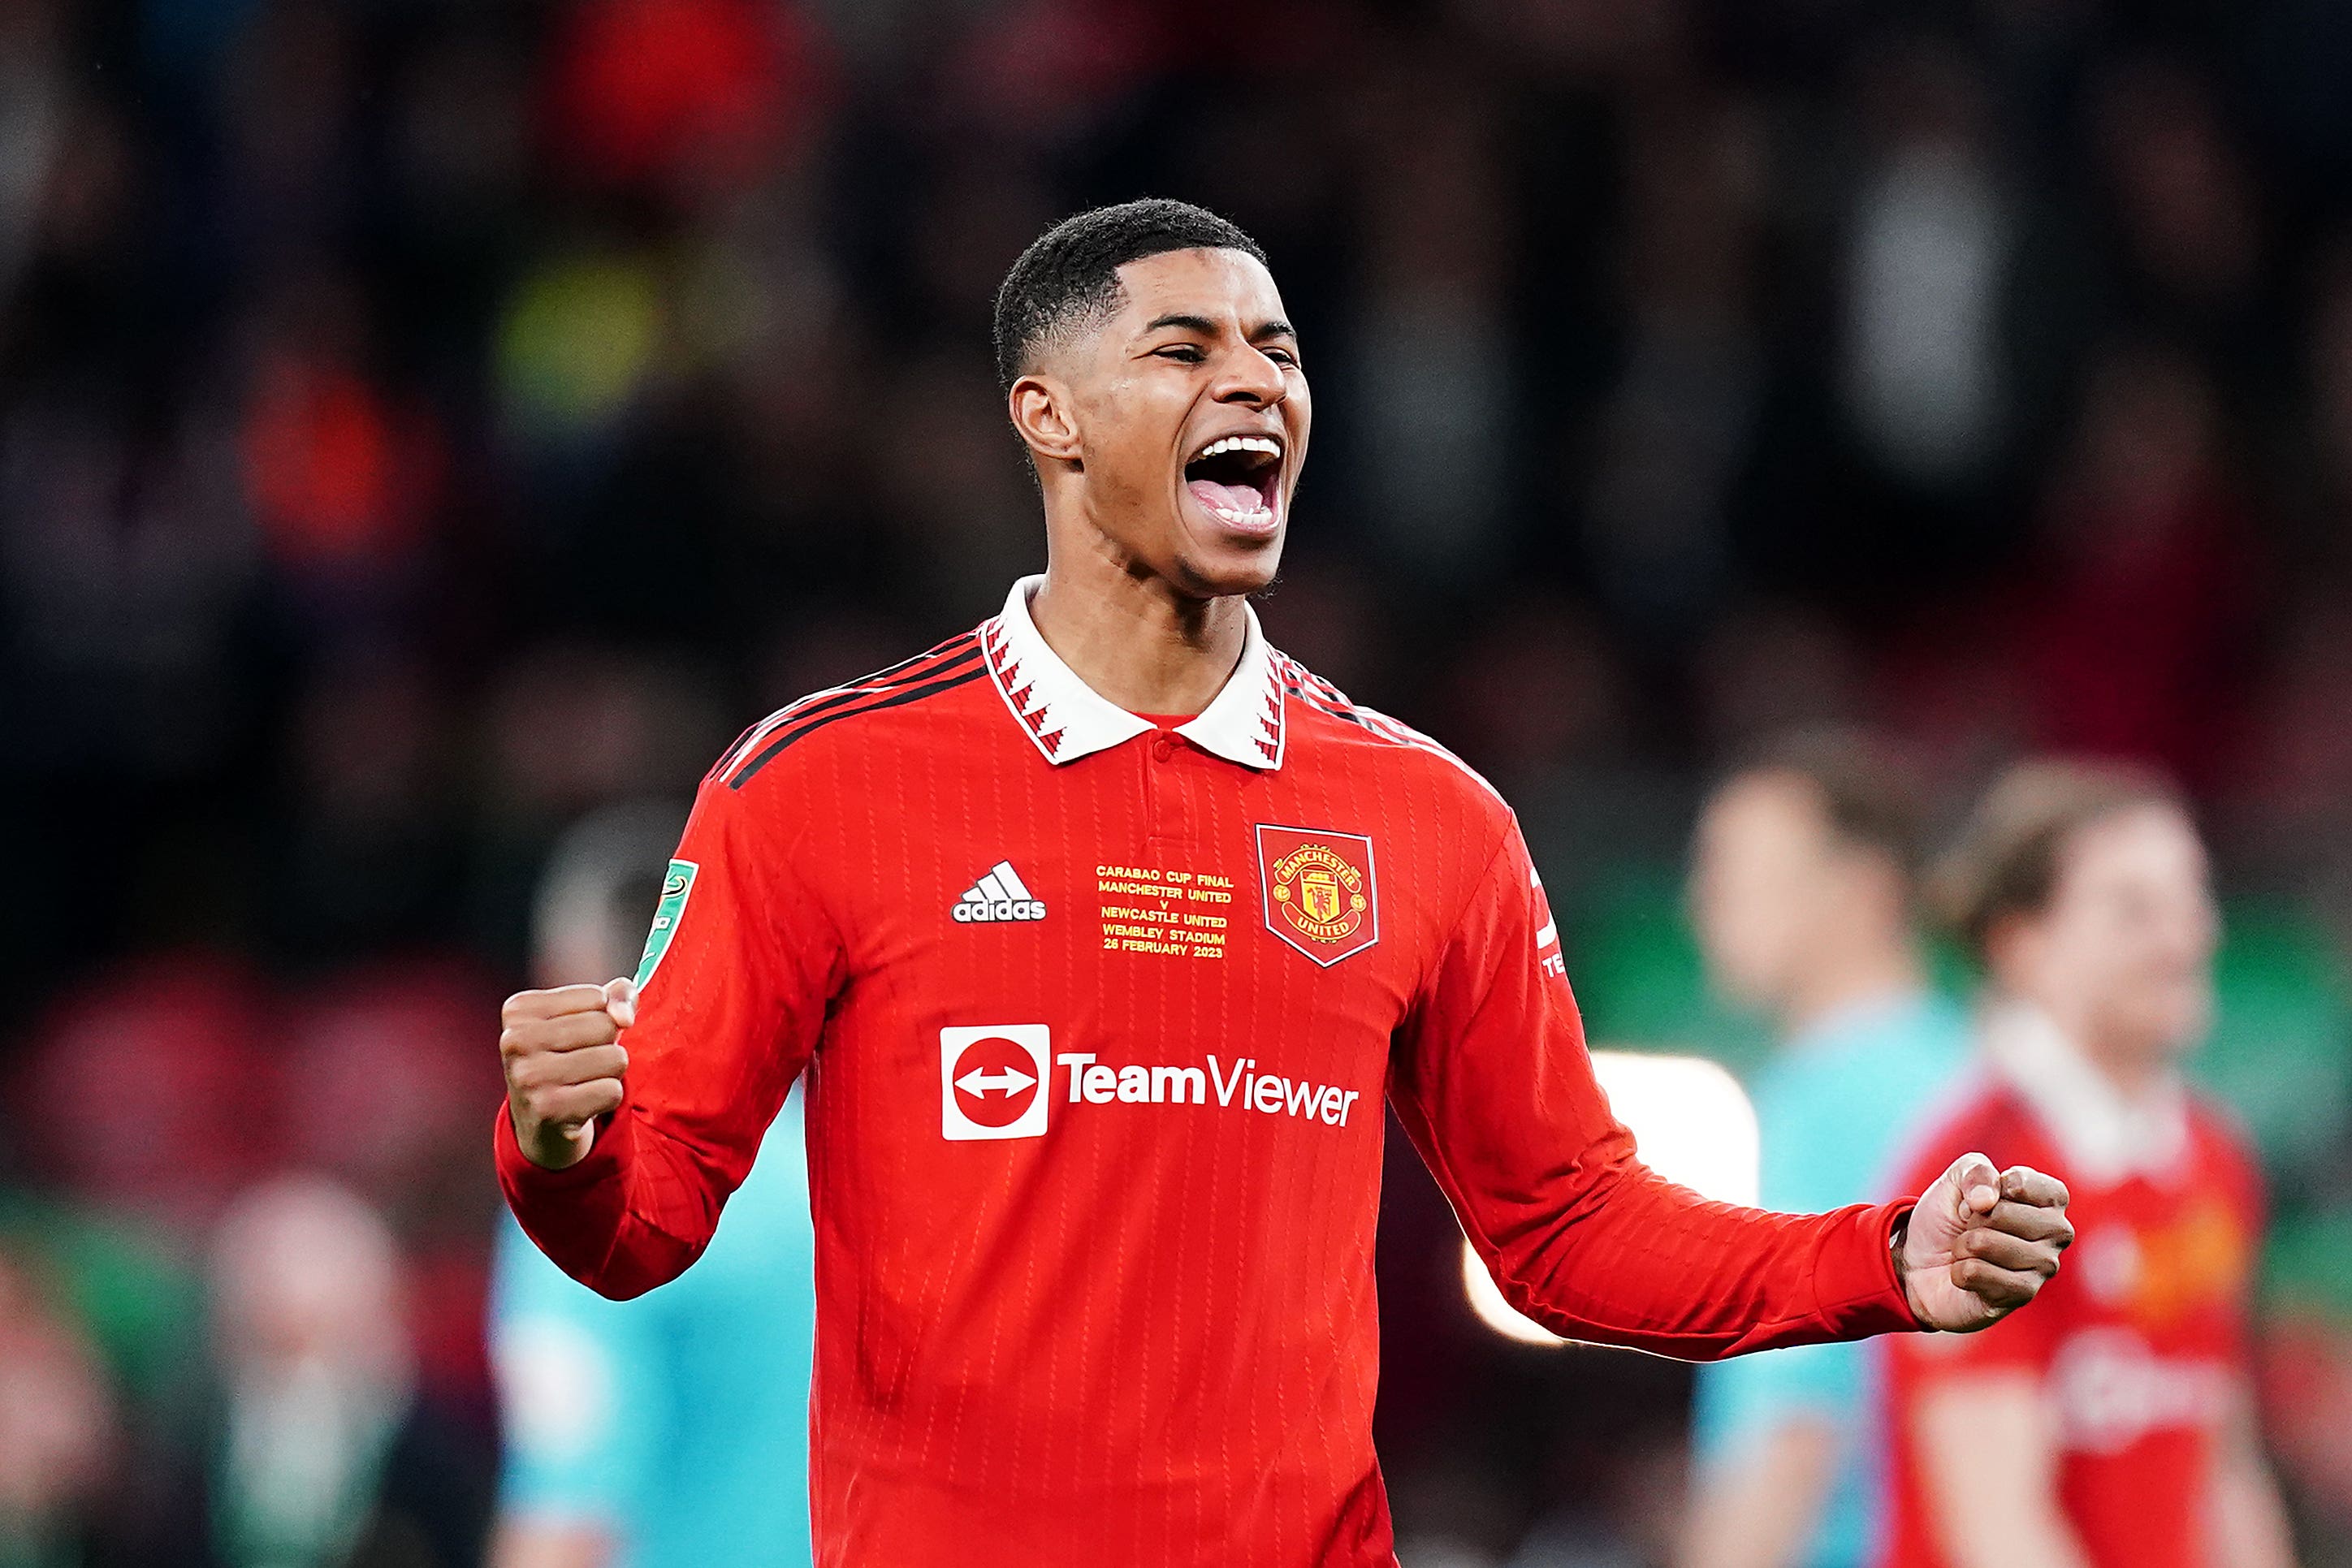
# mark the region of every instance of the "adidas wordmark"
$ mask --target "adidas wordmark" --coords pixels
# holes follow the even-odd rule
[[[1008,861],[1000,861],[961,895],[952,908],[952,918],[959,923],[1042,921],[1045,916],[1046,905],[1030,892]]]

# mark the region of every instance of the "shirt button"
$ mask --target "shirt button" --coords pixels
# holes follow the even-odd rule
[[[1153,754],[1158,760],[1164,762],[1171,760],[1175,754],[1176,747],[1174,740],[1165,733],[1161,733],[1156,739],[1153,745]]]

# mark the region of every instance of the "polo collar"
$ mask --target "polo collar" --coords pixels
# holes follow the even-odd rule
[[[2143,1094],[2127,1096],[2047,1014],[2024,1003],[1995,1002],[1984,1020],[1981,1038],[1992,1071],[2010,1082],[2054,1140],[2071,1166],[2068,1174],[2098,1185],[2113,1185],[2135,1175],[2168,1187],[2179,1180],[2190,1135],[2186,1087],[2178,1073],[2168,1073]]]
[[[1057,766],[1115,746],[1156,728],[1151,722],[1118,706],[1091,689],[1054,653],[1032,621],[1028,602],[1045,580],[1038,574],[1015,582],[1001,613],[982,627],[982,646],[994,685],[1013,716],[1045,758]],[[1219,758],[1261,771],[1277,770],[1284,756],[1286,725],[1278,657],[1267,643],[1254,611],[1244,602],[1245,643],[1238,666],[1204,711],[1174,728],[1176,733]]]

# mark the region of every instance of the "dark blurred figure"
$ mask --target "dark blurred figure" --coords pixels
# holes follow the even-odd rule
[[[706,1564],[805,1565],[811,1560],[807,1488],[808,1394],[814,1352],[814,1259],[800,1093],[796,1088],[761,1145],[752,1173],[728,1200],[721,1228],[694,1270],[638,1300],[609,1301],[566,1277],[503,1215],[491,1323],[505,1417],[506,1456],[492,1568],[700,1568]],[[661,919],[665,864],[686,819],[684,810],[651,801],[612,807],[583,819],[558,841],[542,878],[535,915],[535,983],[547,986],[632,973],[647,921]]]
[[[215,1560],[223,1568],[337,1568],[378,1563],[455,1568],[478,1560],[478,1545],[437,1498],[412,1493],[419,1455],[400,1452],[415,1390],[413,1354],[403,1314],[400,1260],[388,1226],[351,1191],[320,1178],[288,1177],[259,1186],[238,1202],[221,1225],[213,1259],[214,1329],[223,1415],[211,1467],[209,1510]]]
[[[1945,911],[1989,983],[1978,1034],[1981,1084],[1958,1110],[1916,1132],[1918,1165],[1948,1144],[1981,1150],[1999,1166],[2031,1163],[2069,1184],[2080,1245],[2031,1316],[1969,1338],[1914,1336],[1887,1345],[1894,1511],[1880,1563],[1898,1568],[2289,1568],[2289,1529],[2257,1437],[2252,1354],[2253,1290],[2264,1217],[2261,1177],[2236,1123],[2186,1085],[2179,1062],[2211,1023],[2218,921],[2204,849],[2180,799],[2159,778],[2112,765],[2032,761],[1997,780],[1939,873]],[[1976,1526],[1991,1510],[2017,1521],[1996,1543]]]
[[[1708,801],[1698,829],[1691,883],[1692,912],[1711,979],[1732,1001],[1767,1013],[1782,1043],[1751,1085],[1760,1136],[1760,1202],[1769,1208],[1805,1211],[1880,1197],[1896,1139],[1964,1060],[1963,1015],[1929,990],[1918,951],[1912,882],[1918,844],[1919,787],[1877,744],[1857,734],[1821,732],[1793,739],[1723,783]],[[1879,1363],[1867,1344],[1831,1344],[1773,1352],[1700,1370],[1696,1416],[1696,1472],[1691,1519],[1676,1561],[1695,1568],[1864,1568],[1884,1520],[1872,1411]]]
[[[112,1395],[77,1323],[50,1302],[21,1260],[0,1251],[0,1563],[11,1568],[64,1568],[78,1562],[80,1533],[118,1453]]]

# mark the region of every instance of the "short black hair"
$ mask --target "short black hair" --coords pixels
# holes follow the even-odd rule
[[[1118,268],[1127,263],[1173,251],[1201,248],[1233,249],[1267,265],[1267,256],[1257,242],[1233,223],[1202,207],[1171,199],[1150,198],[1091,209],[1068,217],[1044,233],[1021,254],[1000,286],[994,305],[993,348],[1001,386],[1006,391],[1026,370],[1038,344],[1108,313],[1118,298]]]

